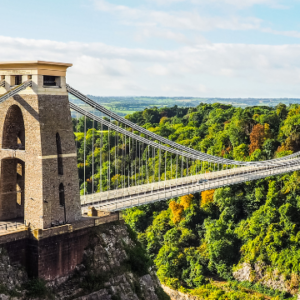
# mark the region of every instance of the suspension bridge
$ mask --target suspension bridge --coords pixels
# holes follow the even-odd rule
[[[109,136],[111,131],[116,133],[114,141],[116,150],[119,144],[122,148],[122,158],[126,158],[130,153],[130,146],[138,152],[137,159],[126,165],[126,159],[122,159],[121,167],[114,166],[114,174],[109,173],[107,177],[110,181],[111,176],[118,175],[124,179],[114,185],[113,189],[104,191],[101,187],[99,192],[95,192],[93,183],[92,193],[88,195],[81,195],[82,210],[85,212],[91,205],[101,210],[112,211],[118,211],[123,209],[194,193],[249,181],[293,171],[300,169],[299,152],[282,158],[256,162],[247,162],[230,160],[206,154],[181,145],[151,132],[108,110],[73,88],[67,84],[68,92],[88,105],[94,113],[89,112],[70,102],[70,108],[75,112],[85,118],[84,136],[86,136],[86,118],[101,124],[100,150],[103,143],[103,126],[107,127]],[[158,163],[157,174],[155,174],[155,156],[158,152]],[[108,165],[111,165],[111,159],[117,162],[117,151],[115,151],[115,158],[109,157]],[[100,179],[102,174],[100,161]],[[91,163],[94,165],[94,155]],[[165,175],[162,179],[160,172]],[[86,145],[83,152],[86,153]],[[100,112],[100,116],[95,115]],[[171,175],[168,176],[168,170]]]
[[[120,219],[119,211],[127,208],[164,200],[179,196],[295,171],[300,169],[300,152],[280,158],[264,161],[249,162],[232,160],[207,154],[174,142],[137,125],[105,108],[66,83],[66,71],[73,64],[41,61],[29,61],[25,62],[0,62],[0,247],[4,248],[12,260],[21,264],[32,276],[50,280],[72,275],[77,267],[82,265],[86,247],[90,247],[90,234],[94,235],[94,228]]]
[[[123,209],[194,193],[249,181],[290,172],[300,169],[300,152],[280,158],[263,161],[248,162],[232,160],[207,154],[174,142],[145,129],[105,108],[69,85],[65,84],[65,90],[68,95],[72,95],[68,102],[69,108],[75,121],[76,129],[80,118],[84,120],[83,141],[79,144],[77,140],[73,141],[76,146],[76,154],[81,149],[83,153],[83,180],[82,187],[83,193],[80,197],[81,212],[86,213],[91,206],[98,210],[109,212],[119,211]],[[28,78],[24,82],[14,87],[0,97],[0,105],[9,99],[13,98],[34,87],[33,78]],[[92,149],[88,149],[86,139],[88,130],[86,121],[92,121],[92,128],[98,127],[98,131],[92,129]],[[58,164],[67,157],[71,157],[74,153],[63,153],[58,146],[57,151]],[[87,177],[86,164],[88,158],[91,163],[91,176]],[[57,83],[56,79],[50,78],[53,86]],[[5,81],[0,81],[0,87],[5,87]],[[66,207],[63,197],[60,201],[62,206]],[[65,222],[69,219],[65,210]],[[90,188],[87,188],[87,178],[89,182]],[[78,105],[79,100],[85,105]],[[99,136],[96,141],[96,132]],[[75,105],[74,96],[77,100]],[[61,198],[61,187],[59,192]],[[59,138],[59,146],[61,142]]]

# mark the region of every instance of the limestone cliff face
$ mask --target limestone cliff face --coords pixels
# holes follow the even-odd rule
[[[151,265],[144,251],[137,242],[132,232],[128,229],[126,225],[118,224],[107,224],[94,228],[90,233],[90,240],[89,247],[85,250],[82,264],[78,265],[75,272],[66,277],[57,279],[56,281],[46,283],[45,291],[39,295],[39,299],[51,299],[68,300],[74,299],[81,300],[165,300],[170,299],[163,290],[155,274],[151,269]],[[28,291],[24,290],[26,288],[17,288],[28,281],[27,275],[21,270],[19,266],[11,267],[7,255],[0,257],[0,279],[5,287],[2,295],[0,289],[0,299],[34,299],[38,299],[36,296],[28,296]],[[21,293],[13,298],[6,292],[15,289]]]
[[[20,286],[21,285],[28,280],[28,278],[27,274],[22,266],[18,264],[12,265],[8,256],[4,250],[0,248],[0,300],[8,300],[13,293],[9,291],[15,291],[16,287]]]
[[[234,278],[239,281],[248,281],[256,283],[256,282],[266,286],[273,289],[287,292],[293,295],[299,293],[299,287],[300,279],[298,275],[294,274],[289,278],[285,277],[282,273],[281,275],[277,270],[269,271],[266,265],[262,262],[258,262],[253,266],[249,263],[244,263],[239,265],[237,269],[233,274]],[[299,298],[300,300],[300,293]]]
[[[64,299],[93,300],[99,299],[104,300],[136,300],[140,299],[151,300],[158,300],[163,299],[163,292],[157,279],[155,273],[147,270],[147,259],[143,251],[130,233],[125,225],[112,225],[111,224],[95,228],[91,235],[90,247],[85,250],[83,264],[78,266],[76,274],[56,289],[55,294],[57,299]],[[54,283],[54,289],[58,285]]]

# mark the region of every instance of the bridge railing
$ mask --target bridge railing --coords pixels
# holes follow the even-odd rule
[[[13,231],[18,230],[25,229],[25,225],[19,222],[10,222],[12,223],[8,223],[6,224],[0,225],[0,233],[2,232]]]
[[[104,201],[100,202],[96,202],[88,204],[83,205],[83,210],[85,210],[88,205],[92,205],[97,208],[102,210],[113,211],[118,211],[127,208],[140,205],[147,204],[153,202],[170,199],[176,197],[205,190],[218,188],[219,187],[227,186],[244,182],[277,175],[288,172],[291,172],[296,170],[300,170],[300,163],[293,166],[284,166],[280,168],[275,168],[271,170],[265,170],[255,171],[251,173],[245,173],[242,175],[237,175],[209,181],[205,184],[192,184],[192,183],[188,186],[182,186],[170,188],[163,191],[157,191],[153,193],[147,194],[140,194],[133,197],[130,196],[126,198],[119,200],[111,200],[105,203]]]
[[[202,174],[195,175],[164,181],[149,183],[120,189],[116,189],[94,194],[86,195],[81,197],[82,203],[83,204],[93,203],[98,202],[103,202],[111,200],[120,200],[127,197],[134,196],[141,196],[147,194],[152,193],[159,190],[163,193],[166,190],[179,187],[184,185],[197,184],[202,183],[203,188],[209,187],[211,181],[219,181],[224,183],[231,178],[237,176],[242,176],[243,178],[248,175],[253,175],[259,172],[264,171],[265,177],[267,174],[271,175],[274,168],[261,166],[256,168],[249,167],[245,167],[225,170]]]

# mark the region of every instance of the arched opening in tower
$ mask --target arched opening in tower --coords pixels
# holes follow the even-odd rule
[[[1,166],[0,189],[1,193],[0,204],[0,220],[4,220],[19,219],[24,218],[24,202],[25,180],[25,164],[22,160],[15,158],[5,158],[1,160]]]
[[[2,148],[4,149],[25,150],[25,129],[23,115],[21,109],[16,105],[12,105],[8,110],[6,115],[3,129],[3,133]]]

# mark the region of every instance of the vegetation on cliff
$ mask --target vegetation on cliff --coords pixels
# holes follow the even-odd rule
[[[290,293],[296,293],[299,287],[300,273],[299,261],[300,255],[299,232],[300,198],[300,172],[276,176],[192,195],[187,195],[178,199],[130,209],[125,212],[125,220],[137,233],[140,241],[156,264],[158,276],[162,282],[175,288],[181,287],[198,289],[207,283],[207,278],[220,278],[233,280],[233,273],[240,269],[246,263],[252,267],[248,277],[249,281],[259,281],[259,272],[266,282],[266,276],[272,277],[275,272],[283,277],[284,289]],[[195,108],[171,108],[149,109],[126,116],[132,121],[154,132],[186,146],[214,155],[232,159],[249,161],[270,159],[287,155],[300,150],[300,106],[295,104],[288,106],[280,104],[275,107],[249,107],[244,109],[216,103],[211,105],[201,104]],[[99,157],[100,149],[100,127],[91,130],[92,124],[88,123],[89,130],[86,139],[86,145],[89,150],[86,172],[85,192],[91,192],[91,182],[94,181],[95,191],[114,183],[105,182],[105,169],[100,183],[97,170],[93,179],[91,172],[92,132],[94,136],[94,157]],[[79,145],[79,167],[82,181],[83,143],[83,136],[77,133],[77,141]],[[83,120],[74,121],[76,132],[83,132]],[[102,149],[108,149],[108,134],[104,131],[105,141]],[[117,147],[122,147],[122,142],[120,138]],[[187,171],[188,165],[184,165],[184,175]],[[130,159],[137,159],[132,152]],[[110,150],[115,146],[111,140]],[[168,177],[173,177],[168,168]],[[164,168],[160,174],[164,178]],[[262,266],[258,272],[256,266]],[[98,170],[96,161],[94,169]]]

